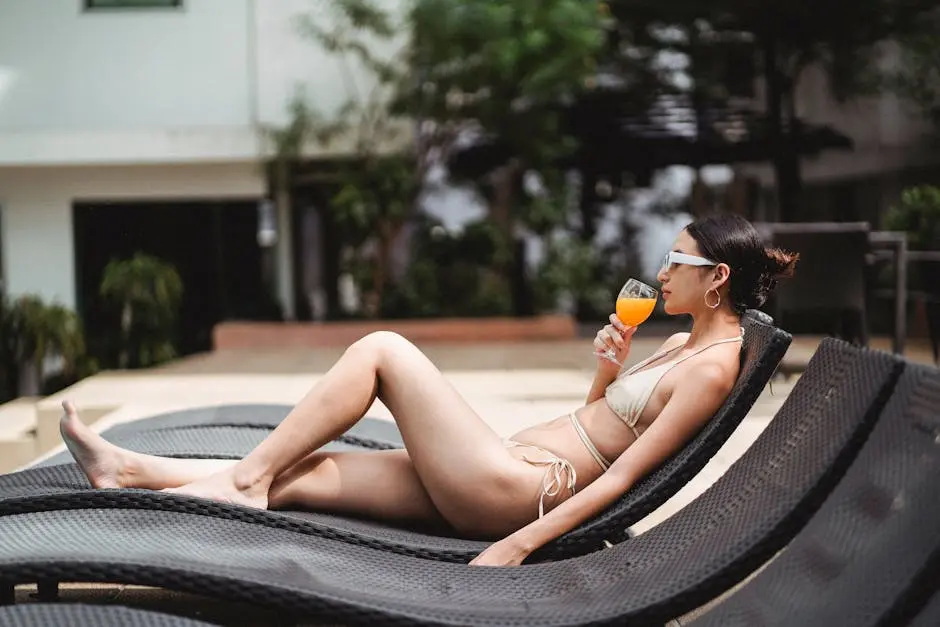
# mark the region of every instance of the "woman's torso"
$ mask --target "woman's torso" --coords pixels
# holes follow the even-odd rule
[[[599,477],[604,471],[579,437],[567,415],[523,430],[511,436],[512,441],[537,446],[571,462],[577,473],[577,490],[581,490]],[[740,343],[716,346],[679,364],[665,372],[655,385],[647,403],[640,413],[636,426],[637,433],[642,434],[659,415],[668,402],[679,380],[686,375],[690,369],[703,362],[721,364],[728,368],[728,376],[733,380],[738,376],[738,359]],[[626,451],[637,438],[626,422],[612,410],[604,396],[577,410],[576,416],[600,454],[612,463]],[[678,348],[660,361],[654,362],[640,369],[641,373],[681,358],[684,351]],[[509,452],[515,456],[525,455],[524,449],[514,452],[511,448]]]

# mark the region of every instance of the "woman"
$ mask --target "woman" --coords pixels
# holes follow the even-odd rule
[[[539,547],[596,515],[690,439],[721,406],[738,377],[742,311],[763,304],[777,277],[791,274],[797,257],[776,249],[766,249],[751,224],[737,216],[716,216],[690,223],[678,236],[659,273],[665,312],[693,316],[692,332],[672,335],[652,357],[624,372],[604,354],[624,363],[635,328],[625,328],[614,315],[593,341],[599,356],[595,377],[584,406],[572,414],[524,430],[505,441],[481,420],[434,366],[416,347],[395,333],[375,332],[354,343],[261,445],[240,461],[160,458],[120,449],[84,426],[68,401],[60,429],[66,444],[95,488],[129,487],[162,490],[260,508],[305,508],[362,515],[388,520],[448,524],[464,535],[498,539],[470,563],[474,565],[517,565]],[[347,430],[364,415],[377,396],[391,410],[406,444],[403,450],[328,453],[315,451]]]

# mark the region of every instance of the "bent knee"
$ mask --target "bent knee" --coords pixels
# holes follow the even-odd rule
[[[366,351],[375,358],[379,360],[390,354],[417,350],[413,343],[398,333],[391,331],[376,331],[368,334],[358,340],[350,346],[348,350],[353,351]]]

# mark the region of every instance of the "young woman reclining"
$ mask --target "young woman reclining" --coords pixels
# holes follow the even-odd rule
[[[593,341],[599,359],[594,380],[583,407],[569,414],[524,430],[504,441],[480,418],[420,350],[398,334],[377,331],[356,341],[264,441],[241,461],[174,459],[137,454],[109,443],[82,423],[68,401],[60,427],[65,443],[93,486],[100,488],[138,488],[163,490],[257,508],[307,509],[367,516],[396,522],[446,523],[463,535],[497,540],[470,563],[474,565],[517,565],[539,547],[598,514],[697,433],[721,406],[738,378],[743,310],[763,304],[776,279],[792,273],[797,256],[765,247],[752,225],[737,216],[714,216],[690,223],[677,237],[658,274],[666,313],[692,315],[692,332],[670,336],[655,354],[625,372],[619,367],[627,358],[634,329],[625,327],[614,314]],[[361,419],[377,397],[391,410],[402,435],[405,449],[355,452],[317,452]]]

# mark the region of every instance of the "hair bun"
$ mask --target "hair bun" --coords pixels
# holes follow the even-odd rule
[[[776,287],[778,279],[791,277],[794,273],[796,264],[799,258],[799,254],[776,248],[766,247],[764,251],[764,267],[757,277],[753,290],[747,300],[747,307],[758,308],[764,304],[771,293]]]
[[[767,258],[767,267],[766,274],[776,283],[777,279],[791,277],[794,273],[796,264],[800,257],[799,253],[791,252],[778,248],[769,247],[764,250]]]

